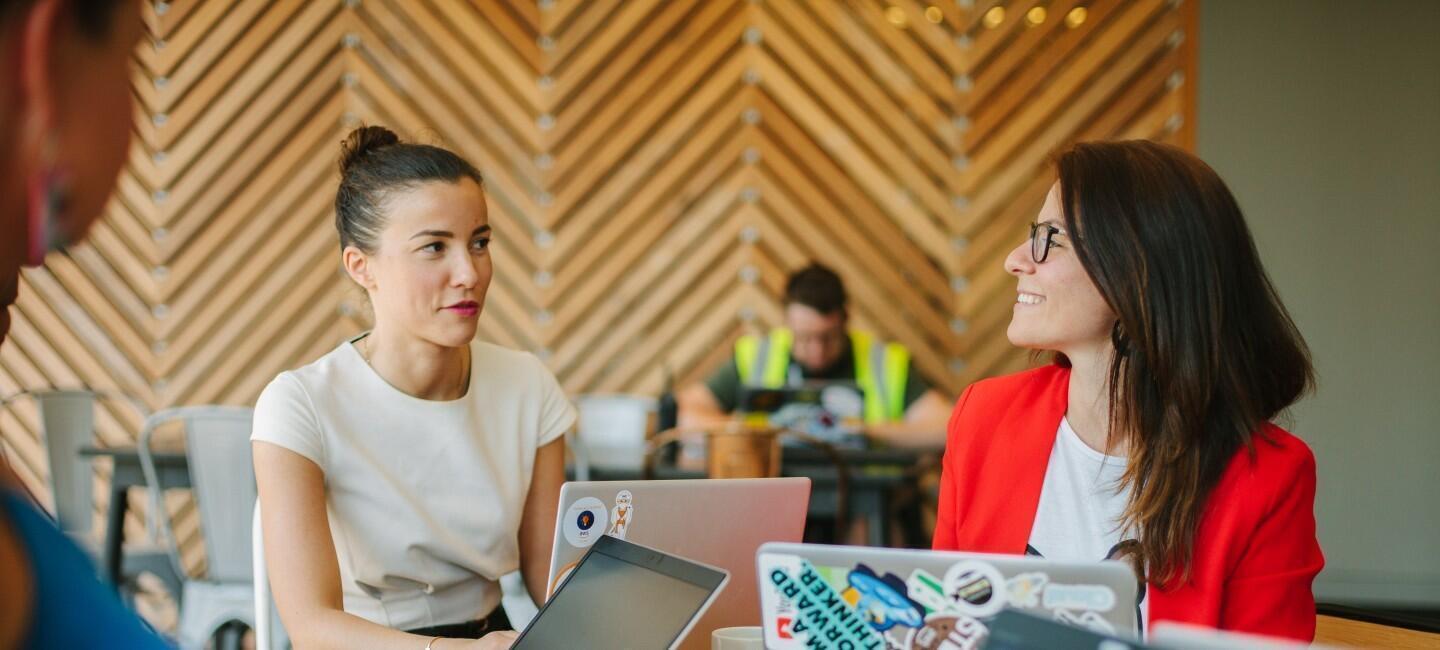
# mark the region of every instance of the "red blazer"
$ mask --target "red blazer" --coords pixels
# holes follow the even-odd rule
[[[1167,591],[1149,584],[1147,627],[1157,619],[1187,622],[1228,630],[1313,640],[1316,617],[1312,581],[1325,563],[1317,541],[1313,507],[1316,485],[1315,457],[1302,441],[1268,422],[1256,437],[1254,459],[1244,448],[1235,454],[1206,503],[1195,539],[1191,581]],[[961,396],[950,418],[933,548],[941,550],[1023,554],[1029,538],[1058,427],[1067,407],[1070,370],[1053,365],[972,384]]]

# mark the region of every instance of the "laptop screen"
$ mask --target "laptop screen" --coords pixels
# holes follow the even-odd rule
[[[725,580],[724,573],[605,535],[600,538],[516,642],[514,648],[667,648],[676,640]]]

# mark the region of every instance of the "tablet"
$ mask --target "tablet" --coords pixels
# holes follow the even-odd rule
[[[513,649],[587,648],[597,650],[641,648],[675,648],[729,580],[728,572],[606,535],[597,540],[517,639]]]

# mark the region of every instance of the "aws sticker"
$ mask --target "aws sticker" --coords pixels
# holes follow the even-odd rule
[[[614,507],[610,512],[610,528],[607,533],[622,540],[626,538],[627,532],[634,519],[634,514],[633,494],[628,490],[621,490],[616,494]]]
[[[944,595],[960,613],[976,618],[986,618],[996,615],[1006,603],[1006,584],[1003,574],[995,567],[987,563],[976,560],[963,560],[953,565],[946,571],[943,583]]]
[[[573,547],[586,548],[593,544],[606,530],[608,512],[603,502],[593,497],[584,497],[574,502],[567,510],[562,520],[564,537]]]
[[[1090,585],[1073,585],[1051,584],[1044,588],[1042,600],[1045,608],[1052,609],[1075,609],[1105,611],[1109,611],[1115,607],[1115,595],[1112,589],[1104,586]]]
[[[1048,577],[1045,573],[1037,572],[1028,572],[1016,575],[1007,581],[1009,602],[1014,606],[1034,608],[1040,604],[1040,595],[1048,581]]]

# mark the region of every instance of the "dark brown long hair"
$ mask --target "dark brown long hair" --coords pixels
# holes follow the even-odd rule
[[[1080,143],[1060,154],[1057,161],[1064,220],[1080,262],[1118,318],[1111,336],[1117,349],[1109,367],[1110,441],[1128,443],[1130,457],[1121,482],[1132,490],[1120,526],[1138,537],[1141,566],[1150,580],[1162,584],[1188,580],[1195,536],[1207,499],[1231,460],[1242,447],[1253,453],[1257,432],[1314,385],[1314,374],[1307,347],[1265,272],[1237,202],[1214,170],[1196,157],[1175,147],[1146,141]]]

